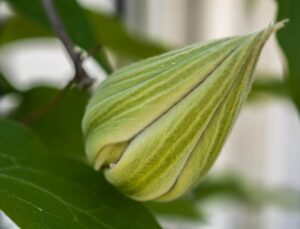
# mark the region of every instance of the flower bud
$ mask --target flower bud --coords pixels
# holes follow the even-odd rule
[[[267,28],[260,32],[248,35],[217,40],[188,47],[145,60],[119,70],[114,73],[100,85],[92,97],[87,107],[82,126],[86,142],[86,151],[88,158],[94,165],[95,169],[104,171],[106,179],[125,194],[134,199],[143,201],[152,199],[164,201],[172,200],[180,196],[199,183],[215,160],[250,89],[253,79],[252,75],[259,55],[264,44],[272,33],[284,25],[283,21]]]

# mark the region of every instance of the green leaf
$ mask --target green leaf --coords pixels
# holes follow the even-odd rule
[[[1,72],[0,73],[0,97],[6,94],[15,92],[17,91],[7,80]]]
[[[95,47],[99,46],[99,44],[92,29],[83,9],[78,5],[77,1],[71,0],[63,0],[65,1],[56,0],[54,2],[57,12],[64,24],[66,31],[69,35],[73,42],[81,47],[87,51],[93,50]],[[32,0],[28,1],[20,0],[9,0],[8,2],[12,4],[16,10],[25,15],[31,18],[36,22],[51,28],[47,17],[44,9],[41,4],[41,0]],[[106,54],[102,51],[97,53],[97,58],[102,66],[107,72],[111,72],[110,66],[106,58]]]
[[[59,156],[48,155],[44,146],[34,134],[29,130],[15,123],[0,119],[0,209],[6,213],[17,225],[24,229],[39,228],[73,228],[86,228],[93,229],[108,228],[121,229],[125,228],[150,229],[160,228],[154,219],[141,204],[128,199],[124,197],[105,181],[101,175],[87,166],[76,161]]]
[[[0,40],[0,46],[7,44],[7,43],[17,41],[23,39],[38,38],[45,37],[49,37],[53,36],[53,33],[46,27],[40,24],[33,21],[29,18],[25,16],[19,14],[12,17],[5,22],[2,26],[0,33],[1,33]]]
[[[286,28],[279,32],[277,36],[280,44],[286,56],[289,70],[289,74],[286,82],[289,90],[297,107],[300,113],[300,66],[299,62],[300,58],[300,42],[299,44],[300,38],[300,16],[299,12],[300,6],[300,1],[294,0],[277,0],[278,4],[278,11],[277,20],[280,20],[284,18],[289,18],[290,21]]]
[[[89,95],[85,92],[75,88],[68,91],[56,106],[42,117],[34,121],[30,124],[32,129],[40,136],[47,146],[52,152],[63,154],[85,160],[83,138],[81,132],[81,121]],[[20,106],[14,115],[16,119],[22,119],[51,100],[60,91],[56,89],[47,87],[35,87],[26,92],[23,93],[23,100]]]
[[[141,59],[161,54],[168,51],[166,48],[156,43],[140,39],[129,34],[124,27],[116,17],[109,16],[91,11],[86,11],[93,25],[95,31],[100,42],[119,54],[126,56],[130,56],[136,58],[141,58]]]
[[[167,51],[167,49],[156,43],[137,38],[134,36],[129,34],[121,23],[117,18],[99,13],[93,12],[88,10],[84,10],[91,22],[91,25],[95,33],[97,41],[110,49],[116,53],[123,56],[141,59],[160,54]],[[6,22],[3,26],[0,38],[0,45],[3,45],[9,42],[16,41],[21,39],[45,37],[52,37],[53,33],[46,27],[21,14],[17,14]],[[105,31],[102,29],[105,28]]]
[[[191,220],[196,221],[203,221],[206,219],[205,214],[201,211],[197,205],[198,202],[194,200],[187,198],[183,198],[170,202],[163,203],[155,202],[147,202],[146,205],[151,211],[159,216],[162,216],[170,218],[178,218]]]
[[[288,97],[288,91],[285,84],[282,80],[274,78],[268,79],[264,78],[266,79],[260,79],[255,81],[251,90],[251,92],[249,96],[250,101],[251,100],[255,98],[260,98],[262,94],[263,95],[270,95],[276,97]]]
[[[243,180],[233,175],[226,175],[228,176],[216,177],[207,179],[193,191],[193,197],[198,200],[201,201],[207,200],[211,198],[220,197],[230,198],[247,204],[254,204],[256,203],[251,192],[252,191],[243,181]]]

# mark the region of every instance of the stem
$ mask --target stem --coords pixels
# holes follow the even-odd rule
[[[79,87],[87,88],[91,86],[93,82],[93,79],[88,76],[82,65],[82,55],[80,52],[76,52],[74,48],[74,45],[72,41],[66,32],[62,22],[57,14],[54,6],[52,0],[41,0],[44,8],[54,32],[55,32],[57,36],[61,41],[68,53],[73,63],[75,70],[74,80]]]
[[[47,113],[55,107],[62,99],[66,93],[71,87],[74,83],[81,88],[88,88],[92,85],[94,81],[89,76],[84,69],[82,65],[83,61],[82,54],[83,53],[75,51],[74,45],[72,41],[68,35],[64,27],[62,22],[57,14],[54,6],[52,0],[41,0],[46,13],[53,30],[62,43],[71,59],[75,70],[75,74],[73,78],[67,85],[45,104],[28,114],[21,118],[24,123],[29,124],[43,117]]]

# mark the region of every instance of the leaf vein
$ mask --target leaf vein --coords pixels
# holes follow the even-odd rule
[[[39,191],[43,192],[53,198],[59,201],[68,208],[71,212],[73,217],[78,218],[74,214],[73,210],[75,210],[81,213],[94,221],[98,223],[102,226],[109,229],[113,229],[113,228],[106,224],[100,221],[95,217],[93,215],[89,214],[89,212],[79,208],[63,200],[63,199],[51,192],[50,192],[42,187],[39,186],[29,181],[26,181],[21,179],[17,177],[7,175],[3,174],[0,174],[0,178],[1,176],[4,178],[14,180],[29,186]]]

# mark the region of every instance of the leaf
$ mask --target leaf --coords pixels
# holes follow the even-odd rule
[[[158,55],[167,51],[169,51],[166,48],[158,44],[149,41],[145,41],[129,34],[124,27],[116,17],[110,16],[105,15],[100,13],[86,10],[87,14],[92,22],[93,26],[98,38],[102,44],[104,44],[111,49],[116,52],[123,55],[141,59],[153,56]]]
[[[0,99],[1,97],[2,96],[9,93],[15,92],[17,91],[7,80],[1,72],[0,73]]]
[[[249,97],[250,100],[255,98],[259,98],[260,95],[265,94],[277,97],[288,97],[288,91],[285,84],[282,80],[272,78],[274,79],[264,79],[256,80],[254,83],[250,94]]]
[[[287,62],[289,70],[289,72],[286,83],[289,90],[293,98],[294,102],[297,107],[300,113],[300,66],[299,62],[300,58],[300,42],[299,44],[300,38],[300,16],[299,12],[300,6],[300,1],[292,0],[277,0],[278,4],[278,11],[277,20],[280,20],[284,18],[289,18],[290,20],[289,24],[283,30],[278,33],[278,40],[287,58]]]
[[[229,198],[248,204],[254,204],[256,203],[250,190],[241,179],[235,176],[231,175],[226,176],[218,177],[207,179],[193,191],[193,197],[199,201],[208,200],[208,199],[217,197],[217,196]]]
[[[75,88],[68,91],[57,105],[42,117],[31,124],[31,128],[40,136],[47,146],[52,152],[63,154],[85,160],[83,138],[81,132],[81,122],[86,103],[88,99],[88,95],[85,91],[81,91]],[[15,114],[15,118],[20,119],[26,116],[52,99],[59,91],[57,89],[46,87],[35,87],[26,92],[23,93],[23,100],[20,105]]]
[[[205,214],[200,210],[198,208],[197,204],[198,202],[188,198],[183,198],[170,202],[163,203],[155,202],[147,202],[146,205],[151,211],[159,216],[162,216],[170,218],[178,218],[191,220],[198,221],[204,221],[205,219]]]
[[[7,43],[17,41],[23,39],[37,38],[46,37],[52,37],[53,33],[46,27],[40,24],[33,21],[29,18],[25,16],[19,14],[12,17],[5,22],[2,27],[0,33],[1,31],[0,42],[0,46],[7,44]]]
[[[64,24],[66,31],[69,35],[73,42],[89,52],[99,45],[97,40],[83,9],[78,5],[77,1],[71,0],[63,0],[65,1],[55,0],[54,3],[58,14]],[[9,0],[8,2],[12,4],[16,10],[29,17],[33,20],[40,24],[51,28],[47,17],[44,9],[41,4],[41,0],[32,0],[28,1],[20,0]],[[97,53],[97,58],[102,66],[107,72],[111,72],[111,69],[105,54],[102,49],[102,51]]]
[[[0,119],[0,209],[4,211],[17,225],[24,229],[31,228],[81,228],[98,229],[103,228],[115,229],[132,228],[151,229],[160,228],[154,219],[141,204],[128,199],[124,197],[105,181],[101,175],[85,165],[75,161],[60,156],[48,155],[44,146],[34,134],[29,130],[15,123]]]
[[[141,59],[160,54],[167,51],[167,49],[156,43],[137,38],[134,36],[129,34],[121,23],[117,18],[99,13],[93,12],[88,10],[84,10],[91,22],[91,26],[95,32],[97,41],[110,49],[116,53],[123,56]],[[17,14],[6,22],[3,26],[0,38],[0,46],[10,42],[28,38],[48,37],[52,37],[53,35],[48,28],[40,24],[21,14]],[[102,29],[105,28],[105,33]]]

